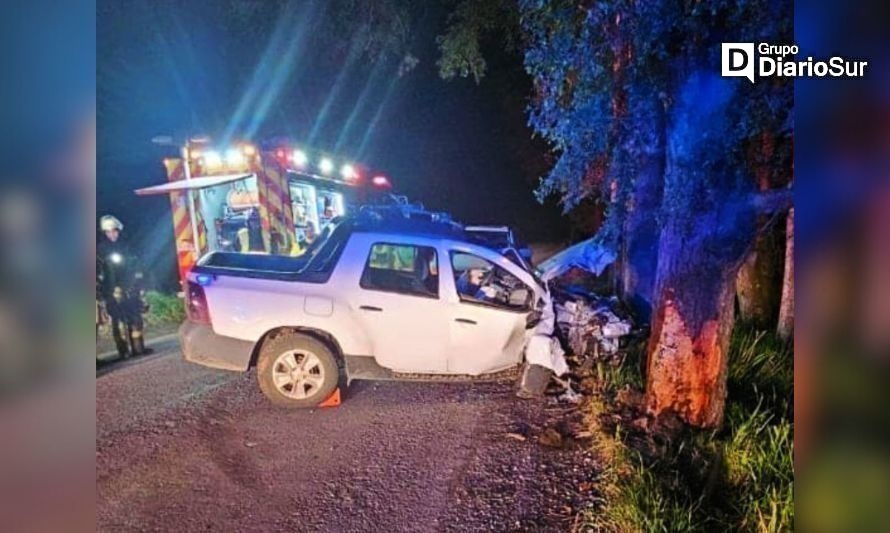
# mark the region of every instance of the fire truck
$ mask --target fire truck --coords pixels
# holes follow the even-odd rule
[[[389,177],[357,162],[285,141],[277,141],[261,144],[238,142],[225,146],[215,145],[206,138],[188,141],[181,149],[180,156],[164,159],[167,183],[135,190],[136,195],[170,195],[180,281],[184,281],[187,274],[201,256],[210,251],[229,251],[298,256],[335,218],[348,214],[362,204],[374,203],[387,196],[393,188]]]

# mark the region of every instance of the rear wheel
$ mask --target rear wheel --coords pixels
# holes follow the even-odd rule
[[[286,407],[313,407],[324,401],[337,387],[339,379],[339,369],[333,354],[326,345],[313,337],[296,333],[287,333],[278,336],[264,343],[260,351],[257,363],[257,375],[261,390],[274,404]]]

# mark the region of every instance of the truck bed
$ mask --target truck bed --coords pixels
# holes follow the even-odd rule
[[[308,264],[308,260],[298,257],[230,252],[213,252],[203,257],[193,270],[196,273],[227,276],[272,279],[283,279],[297,281],[302,281]]]
[[[304,255],[297,257],[256,253],[212,252],[204,256],[193,269],[194,273],[234,277],[266,279],[312,283],[323,283],[327,282],[348,238],[348,230],[342,224],[314,248],[310,247]]]

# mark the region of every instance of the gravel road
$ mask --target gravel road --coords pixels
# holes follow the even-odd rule
[[[575,513],[593,505],[598,467],[583,445],[568,440],[560,447],[546,446],[538,440],[552,426],[566,434],[579,415],[568,406],[545,400],[531,401],[516,399],[513,384],[442,384],[395,382],[353,382],[340,407],[311,410],[283,410],[270,406],[258,390],[254,373],[239,374],[210,370],[183,362],[175,341],[156,347],[157,353],[100,369],[96,385],[97,447],[97,524],[100,531],[559,531],[570,530]]]

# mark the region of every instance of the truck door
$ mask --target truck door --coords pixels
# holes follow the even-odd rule
[[[440,301],[440,279],[438,265],[438,255],[434,247],[392,242],[373,242],[361,275],[360,288],[357,294],[357,312],[371,340],[373,354],[379,365],[401,372],[440,373],[447,371],[446,349],[448,338],[446,306]]]
[[[451,274],[454,284],[448,283],[448,290],[453,291],[450,306],[448,372],[474,375],[501,370],[518,364],[521,360],[527,332],[526,323],[534,294],[532,290],[504,268],[478,255],[462,251],[453,250],[449,253]]]

